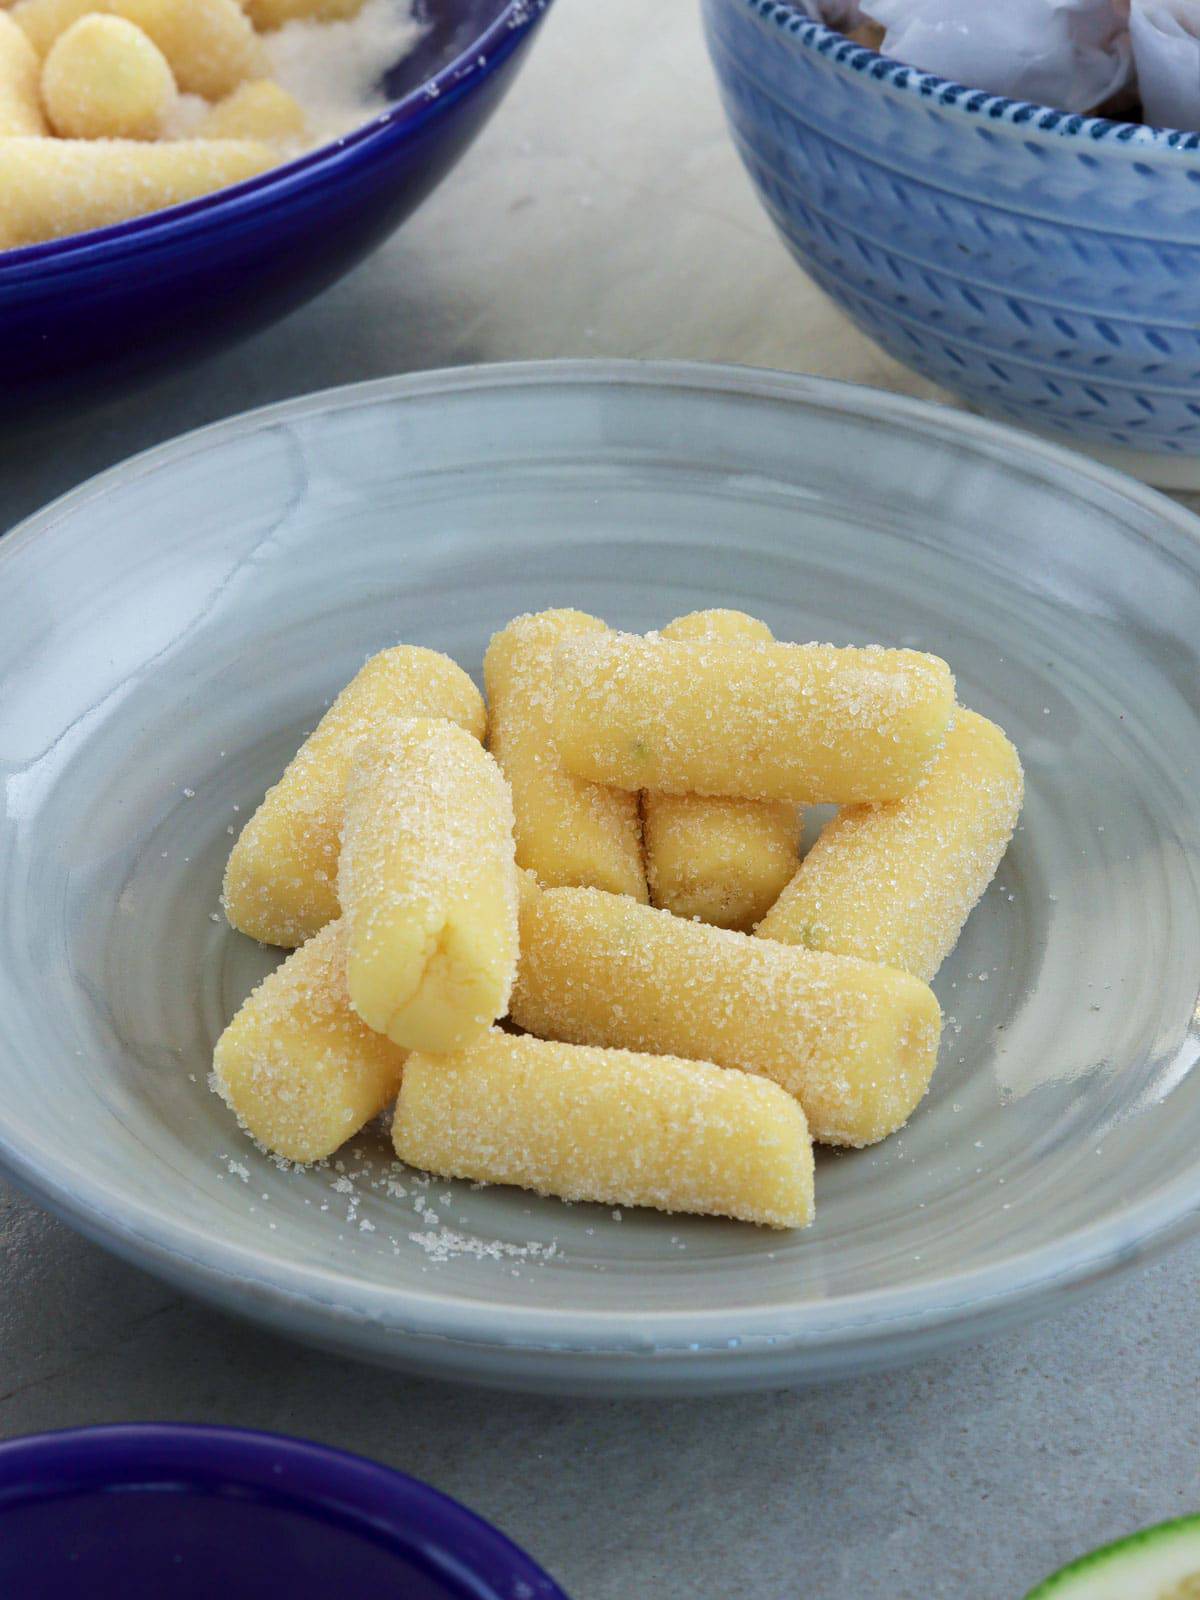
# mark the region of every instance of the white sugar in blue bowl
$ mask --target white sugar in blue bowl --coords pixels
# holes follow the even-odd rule
[[[1200,457],[1200,135],[1090,117],[988,95],[887,59],[812,20],[790,0],[702,0],[708,38],[734,140],[767,210],[802,266],[868,333],[893,355],[986,412],[1099,449]]]

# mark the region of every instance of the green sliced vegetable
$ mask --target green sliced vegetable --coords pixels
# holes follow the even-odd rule
[[[1101,1548],[1063,1568],[1031,1591],[1025,1600],[1200,1600],[1200,1515],[1192,1515],[1138,1532],[1124,1539]]]

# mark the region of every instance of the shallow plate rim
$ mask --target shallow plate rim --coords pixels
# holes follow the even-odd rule
[[[954,1273],[915,1288],[878,1289],[821,1302],[679,1311],[561,1310],[496,1307],[485,1300],[400,1286],[357,1286],[344,1273],[284,1264],[261,1251],[212,1237],[160,1208],[124,1200],[119,1190],[99,1179],[60,1177],[51,1151],[40,1161],[28,1152],[41,1141],[13,1138],[11,1118],[0,1105],[0,1170],[71,1223],[145,1263],[160,1258],[198,1273],[203,1280],[233,1282],[263,1299],[307,1307],[318,1320],[341,1328],[364,1321],[419,1341],[599,1356],[710,1356],[755,1346],[776,1365],[826,1347],[874,1344],[890,1335],[982,1321],[1097,1279],[1200,1227],[1200,1161],[1156,1196],[1137,1201],[1113,1221],[1096,1223],[990,1266]],[[403,375],[333,388],[255,409],[178,436],[109,468],[25,519],[0,539],[0,567],[97,498],[149,471],[265,427],[360,406],[501,388],[557,385],[697,390],[769,400],[871,418],[920,435],[958,440],[987,456],[1083,495],[1084,489],[1115,495],[1159,521],[1159,542],[1173,547],[1200,574],[1200,519],[1157,492],[1114,470],[1002,424],[929,402],[833,380],[748,367],[691,362],[582,359],[476,365]]]

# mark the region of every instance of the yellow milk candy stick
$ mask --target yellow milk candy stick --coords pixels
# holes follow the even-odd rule
[[[157,144],[128,140],[75,140],[0,137],[0,250],[88,231],[182,203],[243,181],[278,164],[278,154],[267,145],[244,141],[185,141]]]
[[[510,1012],[516,1024],[541,1037],[705,1060],[767,1077],[798,1098],[815,1140],[858,1147],[876,1142],[902,1127],[926,1091],[937,1060],[941,1021],[938,1003],[929,987],[907,974],[863,961],[786,946],[694,922],[596,890],[538,889],[525,874],[521,887],[521,959]]]
[[[177,96],[174,78],[165,56],[142,30],[122,17],[96,14],[83,17],[59,36],[48,53],[40,76],[43,102],[54,132],[65,138],[92,139],[106,138],[151,139],[157,137]]]
[[[803,1112],[792,1098],[766,1080],[699,1062],[563,1044],[492,1032],[467,1049],[445,1057],[409,1056],[396,1109],[393,1138],[400,1159],[441,1176],[512,1185],[563,1198],[731,1217],[778,1228],[805,1227],[813,1215],[813,1155]]]
[[[763,938],[875,960],[930,980],[956,942],[966,920],[992,878],[1012,836],[1023,800],[1023,776],[1018,754],[1000,728],[976,713],[959,709],[940,755],[921,784],[905,799],[877,806],[844,808],[829,822],[786,890],[756,931]]]
[[[652,903],[682,916],[748,932],[772,905],[795,872],[798,862],[799,819],[796,807],[785,802],[761,802],[692,795],[666,795],[647,792],[642,799],[645,856]],[[738,611],[719,609],[693,613],[675,620],[662,630],[662,638],[681,640],[722,640],[732,643],[773,643],[773,637],[767,625]]]
[[[44,58],[57,37],[86,14],[110,11],[107,0],[20,0],[12,9],[11,15],[23,30],[40,58]]]
[[[202,138],[252,138],[285,147],[302,145],[306,132],[306,120],[304,110],[292,95],[270,79],[241,85],[211,110],[196,130],[196,136]]]
[[[0,137],[45,135],[49,131],[42,109],[39,84],[40,62],[27,37],[6,12],[0,12]]]
[[[215,100],[229,93],[241,82],[265,77],[267,63],[263,48],[237,0],[108,0],[108,8],[143,28],[159,46],[172,66],[180,90]]]
[[[347,979],[353,1007],[367,1024],[407,1048],[449,1053],[470,1043],[507,1011],[518,952],[517,886],[511,796],[497,763],[470,734],[448,720],[417,719],[397,725],[386,746],[374,751],[354,769],[347,786],[338,886],[347,932]]]
[[[44,58],[56,37],[86,14],[110,9],[105,0],[53,0],[20,0],[11,10],[12,17],[21,27],[40,58]]]
[[[364,0],[245,0],[245,8],[254,26],[261,31],[275,30],[290,21],[304,19],[326,22],[353,18],[362,8]]]
[[[229,93],[240,82],[265,76],[266,56],[251,23],[236,0],[21,0],[12,13],[43,58],[59,35],[86,14],[100,12],[120,16],[140,27],[157,45],[170,64],[179,90],[215,100]]]
[[[553,659],[556,646],[566,638],[607,634],[606,624],[591,615],[569,610],[555,610],[519,617],[494,636],[485,655],[484,672],[490,719],[489,744],[512,787],[518,863],[548,885],[597,887],[647,900],[637,797],[572,778],[561,771],[549,734],[549,715],[553,697]]]
[[[299,945],[340,914],[336,881],[345,785],[360,749],[385,741],[395,721],[416,716],[448,717],[481,741],[487,721],[481,695],[465,672],[447,656],[425,648],[400,645],[372,656],[336,699],[242,831],[228,860],[222,900],[230,925],[263,943],[289,947]]]
[[[774,902],[795,872],[798,859],[799,820],[796,806],[787,803],[655,794],[646,796],[644,804],[644,835],[652,903],[683,917],[749,933]]]
[[[622,788],[812,803],[897,799],[915,787],[943,741],[954,703],[954,680],[944,661],[915,651],[786,644],[736,644],[607,633],[562,641],[554,655],[553,742],[565,770],[581,778]]]
[[[268,1149],[293,1161],[310,1162],[329,1156],[389,1104],[399,1087],[405,1053],[384,1037],[370,1030],[352,1010],[346,985],[343,924],[331,923],[268,976],[251,994],[218,1040],[214,1056],[214,1086],[249,1134]]]

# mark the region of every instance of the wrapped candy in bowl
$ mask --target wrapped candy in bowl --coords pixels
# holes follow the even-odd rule
[[[1194,284],[1200,271],[1200,0],[926,0],[702,0],[707,36],[733,138],[767,211],[805,270],[885,349],[980,410],[1091,450],[1167,485],[1200,483],[1200,336],[1196,331]]]

